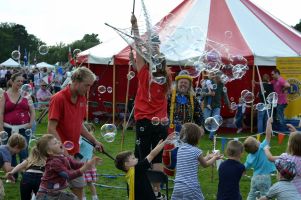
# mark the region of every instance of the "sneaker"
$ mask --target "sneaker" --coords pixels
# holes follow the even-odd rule
[[[241,128],[239,128],[236,133],[240,133],[243,129]]]
[[[157,200],[166,200],[167,199],[165,195],[160,192],[158,192],[158,195],[156,197]]]

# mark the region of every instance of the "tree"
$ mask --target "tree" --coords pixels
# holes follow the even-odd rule
[[[301,32],[301,21],[300,19],[299,23],[294,26],[294,28],[300,32]]]

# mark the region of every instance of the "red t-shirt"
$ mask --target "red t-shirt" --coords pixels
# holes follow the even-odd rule
[[[86,115],[86,100],[85,96],[78,96],[77,102],[75,104],[71,102],[71,95],[70,86],[67,86],[66,88],[57,93],[51,98],[49,106],[49,120],[54,120],[58,121],[58,125],[57,125],[56,129],[62,141],[62,143],[66,141],[72,141],[74,145],[74,148],[68,152],[72,155],[79,152],[79,141],[82,128],[82,124]]]
[[[154,117],[163,118],[163,117],[167,117],[167,96],[165,90],[165,86],[153,82],[149,85],[149,71],[148,66],[146,63],[139,72],[137,78],[138,76],[138,87],[136,96],[135,101],[135,120],[139,120],[145,118],[150,120]],[[150,85],[150,96],[149,93],[149,87]]]

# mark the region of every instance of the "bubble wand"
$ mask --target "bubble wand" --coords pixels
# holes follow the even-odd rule
[[[266,107],[266,99],[264,93],[264,89],[261,77],[259,70],[258,65],[256,65],[257,72],[259,80],[260,90],[261,90],[261,94],[263,97],[264,103]],[[268,118],[269,118],[269,113],[268,109],[266,109]]]
[[[106,155],[108,157],[114,161],[115,161],[115,159],[102,148],[102,153]],[[96,145],[86,138],[84,137],[81,138],[92,146],[95,147]]]

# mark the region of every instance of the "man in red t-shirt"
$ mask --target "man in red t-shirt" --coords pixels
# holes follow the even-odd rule
[[[49,106],[48,129],[48,133],[53,135],[63,143],[66,141],[70,141],[74,144],[74,148],[67,152],[71,155],[74,155],[79,152],[79,140],[81,135],[86,138],[94,144],[97,150],[101,151],[103,147],[101,143],[96,140],[94,136],[89,133],[83,124],[86,113],[86,99],[85,95],[94,82],[96,78],[92,71],[85,67],[78,67],[74,72],[71,77],[72,83],[64,89],[57,93],[51,98]],[[79,177],[79,178],[72,180],[69,184],[73,193],[81,200],[83,196],[83,188],[85,184],[83,177]]]
[[[137,76],[138,80],[138,87],[135,102],[134,116],[136,123],[136,138],[139,143],[135,148],[135,155],[142,161],[158,143],[161,139],[165,139],[167,136],[167,126],[160,124],[158,120],[162,120],[167,118],[167,93],[170,89],[171,81],[170,75],[167,71],[166,61],[164,55],[160,53],[159,48],[160,41],[157,35],[151,35],[151,41],[146,41],[151,43],[151,48],[147,52],[152,59],[152,66],[156,66],[156,72],[152,71],[152,75],[150,77],[150,64],[146,62],[140,53],[142,53],[142,49],[139,47],[142,40],[140,39],[136,16],[132,15],[131,21],[132,25],[132,29],[135,37],[136,55],[136,66],[138,74]],[[153,159],[152,169],[163,171],[162,160],[162,152]],[[155,194],[158,200],[163,198],[160,192],[160,183],[152,183]],[[157,119],[157,123],[153,123],[155,118]]]

